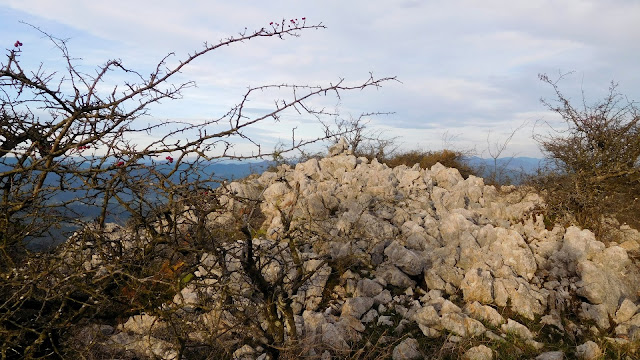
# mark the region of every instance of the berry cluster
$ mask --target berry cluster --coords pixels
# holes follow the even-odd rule
[[[290,24],[287,26],[290,27],[293,25],[295,27],[296,27],[300,25],[300,20],[301,20],[304,23],[302,24],[303,26],[306,21],[306,17],[302,17],[301,19],[290,19],[289,22]],[[280,24],[277,22],[270,22],[269,25],[275,28],[276,27]],[[281,24],[283,28],[286,23],[286,20],[283,19]]]

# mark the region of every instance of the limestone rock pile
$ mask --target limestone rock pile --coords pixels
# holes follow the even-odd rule
[[[258,255],[267,259],[260,269],[269,283],[281,282],[293,300],[291,307],[299,336],[331,356],[348,349],[373,327],[390,327],[397,335],[411,327],[419,329],[419,334],[413,334],[393,348],[393,359],[423,358],[415,337],[439,338],[483,337],[499,342],[511,335],[540,350],[540,359],[562,358],[562,354],[545,348],[547,340],[526,324],[543,324],[560,334],[579,339],[590,333],[598,333],[617,345],[640,340],[638,244],[640,237],[636,231],[626,228],[622,243],[603,244],[589,231],[574,227],[546,227],[540,211],[545,206],[538,194],[505,186],[500,192],[473,175],[464,180],[457,170],[437,164],[429,169],[401,166],[392,169],[383,164],[351,155],[345,147],[333,151],[334,156],[311,160],[231,184],[221,200],[231,214],[242,206],[232,195],[260,200],[260,209],[265,218],[261,236],[253,241]],[[222,271],[232,271],[240,266],[234,252],[242,252],[242,241],[225,245],[227,262],[224,270],[212,260],[215,254],[204,254],[195,276],[198,282],[214,284]],[[233,331],[238,315],[212,308],[191,321],[211,324],[220,332]],[[198,306],[199,301],[215,302],[219,294],[188,284],[174,300],[174,304]],[[297,239],[305,271],[313,274],[300,286],[295,286],[296,262],[285,239],[298,229],[301,237]],[[236,358],[267,358],[260,345],[235,342]],[[230,291],[251,299],[251,285],[238,271]],[[140,334],[139,329],[153,323],[148,317],[126,323],[116,334]],[[490,348],[483,345],[469,349],[463,357],[468,359],[490,359],[495,356]],[[586,343],[574,349],[576,356],[599,354],[596,343]],[[167,345],[159,340],[154,347],[163,349]],[[224,221],[219,215],[212,223]]]

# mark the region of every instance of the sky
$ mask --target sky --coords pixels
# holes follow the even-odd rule
[[[517,131],[501,156],[542,156],[533,136],[548,134],[550,126],[561,127],[560,119],[541,104],[540,99],[554,100],[553,88],[537,79],[541,72],[553,78],[572,71],[558,86],[573,102],[582,103],[582,91],[590,104],[605,96],[611,81],[618,82],[618,91],[632,100],[638,100],[640,73],[637,68],[640,51],[640,4],[637,0],[579,1],[450,0],[416,1],[409,0],[239,1],[152,1],[0,0],[0,46],[10,50],[16,40],[23,42],[22,62],[34,68],[40,64],[55,71],[61,65],[59,52],[27,22],[56,37],[66,39],[71,54],[86,72],[114,58],[143,73],[151,73],[159,61],[171,51],[176,61],[201,48],[204,42],[215,42],[243,31],[264,28],[271,22],[305,17],[308,25],[322,23],[327,29],[302,31],[299,38],[260,38],[212,52],[195,62],[179,76],[196,82],[197,87],[184,91],[182,99],[152,107],[151,115],[158,119],[177,119],[196,122],[219,117],[240,100],[248,87],[270,84],[326,85],[343,79],[348,85],[364,82],[372,72],[374,77],[397,77],[399,82],[386,82],[382,88],[351,92],[338,100],[320,99],[346,119],[370,112],[387,112],[391,114],[369,118],[368,127],[394,140],[404,149],[437,150],[444,147],[467,151],[488,158],[490,149],[505,142],[513,131]],[[277,123],[258,124],[250,134],[267,146],[290,139],[292,127],[297,127],[298,136],[314,136],[318,130],[312,120],[292,114]],[[256,114],[269,109],[274,100],[266,94],[249,105]]]

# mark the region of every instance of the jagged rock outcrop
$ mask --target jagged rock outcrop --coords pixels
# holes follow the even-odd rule
[[[281,166],[278,173],[268,173],[230,184],[226,191],[260,201],[260,209],[265,218],[261,237],[254,239],[255,256],[262,258],[260,270],[269,284],[280,283],[293,301],[291,306],[299,336],[308,340],[307,345],[333,354],[348,350],[371,327],[386,326],[401,330],[414,325],[422,337],[435,338],[448,334],[463,337],[485,337],[499,342],[507,333],[540,350],[540,359],[559,358],[557,352],[542,352],[544,339],[521,322],[541,321],[560,332],[593,331],[563,320],[565,314],[575,314],[596,327],[595,331],[624,343],[640,339],[638,244],[640,236],[627,227],[621,242],[607,245],[597,240],[590,231],[577,228],[547,227],[537,210],[545,206],[536,193],[506,187],[500,192],[473,175],[464,180],[457,170],[437,164],[429,169],[401,166],[394,168],[349,154],[347,144],[341,141],[331,149],[329,157],[309,160],[294,167]],[[241,254],[245,245],[241,242],[224,244],[225,264],[208,261],[214,254],[204,254],[194,280],[213,288],[222,271],[236,272],[230,292],[247,300],[246,311],[251,311],[253,283],[242,273]],[[238,315],[211,305],[208,312],[196,316],[190,321],[211,324],[217,332],[233,329]],[[219,294],[188,284],[169,306],[197,306],[202,300],[214,305]],[[421,357],[415,338],[407,338],[393,349],[393,359],[409,359]],[[122,333],[143,337],[139,330],[159,324],[146,317],[132,319],[113,337],[116,342]],[[464,359],[492,359],[494,353],[484,345],[465,351]],[[233,343],[239,358],[255,358],[265,355],[241,342]],[[574,350],[578,357],[591,358],[601,350],[587,343]],[[305,237],[297,240],[301,259],[297,259],[287,238],[292,228]],[[228,193],[219,198],[229,212],[238,211],[238,201]],[[353,264],[352,269],[330,279],[339,270],[336,264]],[[311,276],[295,286],[298,267]],[[228,215],[218,213],[212,224]],[[100,266],[96,261],[86,266]]]

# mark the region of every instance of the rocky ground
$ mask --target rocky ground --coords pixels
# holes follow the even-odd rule
[[[287,289],[298,338],[305,344],[301,355],[325,359],[356,355],[373,347],[386,348],[386,356],[395,359],[445,358],[482,359],[514,358],[561,359],[639,358],[636,349],[640,343],[639,269],[640,233],[621,225],[610,243],[599,242],[589,230],[550,224],[543,216],[544,203],[539,195],[521,188],[487,186],[479,177],[462,178],[457,170],[437,164],[430,169],[391,167],[351,155],[341,143],[325,158],[311,160],[230,184],[221,200],[227,212],[210,218],[211,224],[222,225],[243,209],[238,197],[260,200],[260,210],[265,219],[262,229],[255,232],[255,255],[265,259],[259,269],[270,284],[280,283]],[[209,307],[204,312],[199,304],[217,299],[221,271],[239,270],[243,242],[225,244],[226,262],[223,267],[213,254],[204,254],[192,279],[167,307],[190,312],[191,338],[197,339],[206,334],[228,331],[230,352],[238,359],[265,359],[269,356],[256,338],[245,341],[232,331],[238,318],[232,311]],[[102,329],[111,343],[144,357],[175,358],[177,353],[174,343],[154,334],[170,325],[156,316],[144,314],[133,317],[118,327]],[[239,271],[227,288],[249,300],[237,300],[236,306],[252,306],[251,284]],[[292,285],[299,267],[309,275],[301,286]],[[293,229],[300,229],[294,253],[289,242]]]

